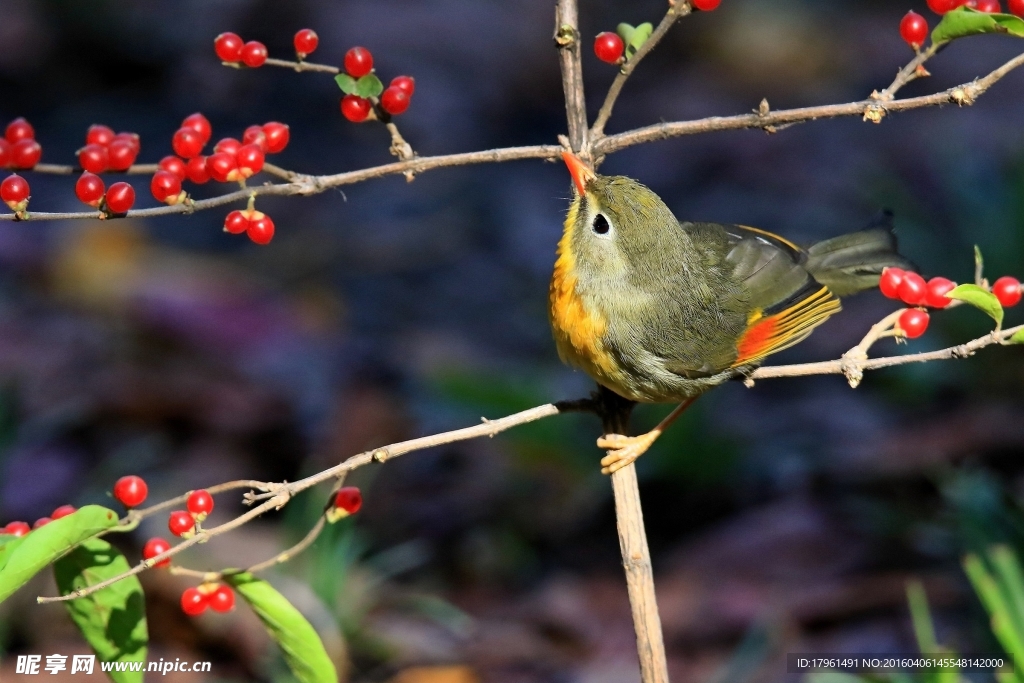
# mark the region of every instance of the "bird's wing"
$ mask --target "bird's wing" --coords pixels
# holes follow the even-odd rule
[[[785,349],[803,340],[819,325],[841,308],[841,304],[828,288],[815,281],[806,268],[807,253],[792,242],[769,232],[744,226],[724,226],[731,247],[724,260],[731,266],[734,279],[743,285],[749,296],[750,309],[745,330],[737,342],[734,367],[758,362],[768,355]]]

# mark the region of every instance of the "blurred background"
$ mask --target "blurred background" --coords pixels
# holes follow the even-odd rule
[[[260,198],[278,228],[268,248],[220,231],[226,209],[149,221],[0,222],[0,520],[34,520],[61,504],[105,503],[117,476],[145,476],[154,501],[231,479],[294,480],[366,449],[590,392],[588,378],[559,364],[546,319],[547,284],[571,185],[562,165],[530,161],[380,179],[307,198]],[[916,652],[904,587],[914,577],[925,584],[940,642],[968,653],[999,651],[959,563],[962,553],[995,542],[1024,542],[1023,364],[1015,348],[991,348],[975,358],[873,372],[855,392],[839,377],[777,380],[723,387],[702,399],[638,465],[671,671],[677,682],[799,681],[785,670],[785,652]],[[348,123],[337,110],[341,92],[327,75],[223,68],[213,54],[212,38],[227,29],[266,43],[272,57],[291,58],[293,32],[310,26],[321,38],[312,60],[338,65],[349,46],[367,46],[383,79],[412,74],[418,91],[398,126],[420,156],[554,141],[566,125],[548,0],[210,1],[0,0],[0,124],[23,115],[35,126],[46,163],[71,163],[92,122],[142,135],[141,163],[159,161],[182,117],[200,110],[213,122],[215,140],[273,119],[291,125],[291,145],[272,161],[297,172],[332,173],[390,162],[384,127]],[[364,511],[332,528],[305,554],[268,576],[316,625],[346,680],[421,683],[638,681],[634,638],[619,558],[610,485],[599,472],[596,418],[565,415],[487,439],[421,452],[359,470],[348,482],[364,489]],[[681,218],[748,223],[806,243],[863,227],[882,208],[894,209],[902,249],[926,274],[971,281],[973,244],[982,247],[989,277],[1024,274],[1024,129],[1020,126],[1024,73],[1012,73],[971,108],[936,108],[887,117],[879,127],[854,118],[805,124],[769,136],[760,131],[719,132],[632,148],[608,159],[601,171],[631,175],[656,189]],[[896,27],[908,8],[927,14],[924,1],[725,0],[717,11],[683,19],[628,83],[609,132],[666,120],[745,113],[766,96],[774,109],[857,100],[887,85],[911,55]],[[189,620],[176,604],[185,579],[151,571],[145,575],[152,658],[213,660],[213,674],[169,674],[172,681],[287,681],[287,670],[248,609]],[[213,569],[260,561],[299,539],[321,511],[327,491],[315,489],[277,513],[183,555],[186,567]],[[61,606],[35,606],[34,596],[55,590],[45,576],[0,606],[0,679],[14,678],[11,654],[87,651]],[[1011,37],[975,37],[959,41],[928,64],[933,76],[906,87],[904,96],[933,92],[987,73],[1024,48]],[[659,21],[664,0],[586,0],[581,9],[587,95],[592,117],[616,71],[593,58],[589,38],[622,22]],[[837,358],[894,306],[875,292],[859,296],[803,344],[771,359],[775,363]],[[876,354],[937,349],[987,333],[991,321],[967,306],[934,316],[929,333],[905,347],[882,341]],[[70,178],[32,174],[33,209],[80,210]],[[148,536],[167,533],[160,518],[120,542],[133,562]],[[222,495],[213,522],[242,510],[237,497]],[[134,176],[140,206],[153,206],[146,177]],[[638,410],[635,429],[652,425],[666,410]],[[194,190],[197,198],[221,191],[210,183]]]

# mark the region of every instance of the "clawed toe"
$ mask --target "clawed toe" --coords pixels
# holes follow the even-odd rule
[[[632,437],[615,434],[609,434],[598,439],[597,444],[600,448],[608,450],[608,454],[601,460],[602,474],[611,474],[632,463],[650,447],[654,440],[650,434]]]

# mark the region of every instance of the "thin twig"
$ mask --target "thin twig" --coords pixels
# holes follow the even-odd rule
[[[257,573],[278,564],[286,562],[301,553],[306,549],[313,544],[321,532],[325,528],[326,520],[325,515],[321,515],[314,526],[301,541],[290,548],[269,559],[251,566],[244,571],[251,573]]]
[[[893,100],[897,91],[910,82],[928,74],[923,65],[940,50],[943,44],[932,44],[925,50],[918,52],[914,59],[901,69],[891,85],[873,97],[878,100],[889,101]]]
[[[611,85],[590,132],[592,142],[601,139],[604,135],[604,128],[612,114],[614,106],[626,82],[641,61],[662,39],[677,19],[688,14],[692,11],[689,3],[678,3],[670,6],[667,12],[657,27],[643,44],[623,65]]]
[[[272,58],[268,58],[264,64],[270,66],[275,66],[289,68],[297,72],[319,72],[336,74],[340,72],[339,68],[333,66],[313,63],[304,61],[300,62]]]
[[[33,167],[31,171],[45,174],[66,175],[78,174],[84,170],[80,167],[75,165],[65,165],[41,163]],[[136,174],[152,174],[159,170],[157,164],[136,164],[123,171],[106,171],[99,175]]]
[[[888,113],[948,104],[971,105],[994,84],[1014,69],[1024,64],[1023,53],[982,78],[929,95],[883,102],[871,98],[851,103],[800,108],[722,117],[711,117],[695,120],[655,124],[630,131],[605,137],[594,144],[594,154],[598,156],[610,154],[635,145],[681,136],[720,131],[774,127],[824,119],[848,116],[861,116],[873,121],[883,118],[875,112]]]
[[[573,151],[583,154],[589,159],[588,127],[583,83],[580,38],[578,26],[578,14],[576,0],[557,0],[554,40],[559,53],[570,145]]]

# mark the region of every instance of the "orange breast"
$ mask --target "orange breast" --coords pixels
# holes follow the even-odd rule
[[[566,362],[579,367],[601,383],[611,383],[618,374],[614,359],[606,350],[603,340],[607,329],[607,322],[599,311],[588,309],[578,292],[577,286],[576,261],[571,242],[571,231],[576,215],[578,205],[574,204],[569,213],[564,234],[558,245],[558,254],[549,290],[550,318],[560,357]]]

